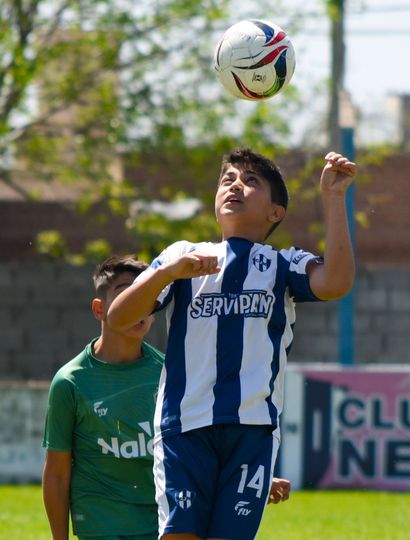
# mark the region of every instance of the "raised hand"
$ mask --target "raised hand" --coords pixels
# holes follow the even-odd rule
[[[199,252],[193,252],[186,254],[164,266],[164,268],[172,279],[172,280],[193,278],[217,273],[221,270],[219,269],[217,257]]]
[[[352,182],[357,171],[357,167],[355,163],[351,161],[346,157],[336,152],[329,152],[325,157],[326,163],[322,172],[320,184],[322,192],[344,193],[348,187]]]

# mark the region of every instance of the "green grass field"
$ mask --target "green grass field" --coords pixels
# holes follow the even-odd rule
[[[293,492],[289,502],[268,506],[258,540],[408,540],[410,536],[410,494],[394,494],[379,492],[320,492]],[[50,535],[39,486],[21,486],[16,487],[0,486],[0,538],[10,540],[50,540]]]

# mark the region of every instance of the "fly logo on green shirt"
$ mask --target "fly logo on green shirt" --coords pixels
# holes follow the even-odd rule
[[[104,408],[100,406],[103,404],[103,401],[98,401],[94,403],[94,411],[97,415],[101,417],[106,415],[108,411],[108,408]]]
[[[97,443],[101,446],[103,455],[111,453],[117,458],[124,458],[128,459],[133,458],[144,457],[148,454],[153,455],[153,439],[147,439],[147,435],[151,437],[152,433],[151,427],[148,421],[139,423],[138,426],[141,427],[144,432],[138,433],[138,440],[132,440],[122,441],[117,437],[111,437],[108,443],[102,438],[98,438]]]

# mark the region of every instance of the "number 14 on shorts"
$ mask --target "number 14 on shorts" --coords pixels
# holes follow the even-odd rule
[[[259,498],[261,497],[264,484],[265,467],[260,464],[255,474],[250,478],[248,464],[242,464],[241,467],[242,470],[241,477],[237,491],[239,493],[243,495],[245,488],[250,488],[256,490],[256,497]]]

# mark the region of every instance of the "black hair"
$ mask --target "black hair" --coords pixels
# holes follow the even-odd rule
[[[138,260],[132,255],[121,256],[113,255],[105,260],[97,266],[93,274],[93,280],[95,289],[99,297],[104,297],[108,289],[118,276],[124,273],[131,273],[136,277],[144,271],[149,266],[146,262]]]

